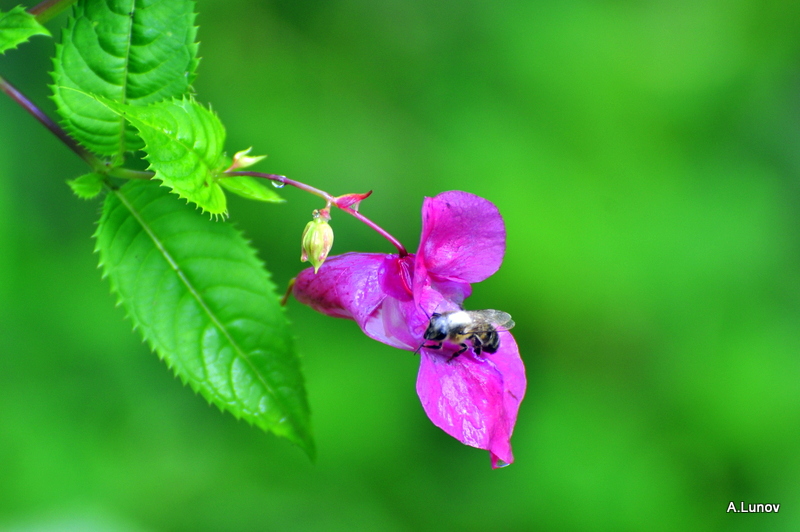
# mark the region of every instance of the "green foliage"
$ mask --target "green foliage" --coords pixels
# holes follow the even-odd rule
[[[501,209],[509,231],[508,252],[499,274],[476,286],[468,307],[510,310],[531,384],[513,438],[516,463],[500,471],[487,470],[484,454],[458,444],[426,420],[413,391],[419,359],[365,338],[356,325],[324,316],[290,300],[287,308],[303,363],[321,456],[312,467],[295,448],[214,411],[168,373],[109,308],[107,289],[97,279],[85,239],[96,207],[69,197],[61,172],[72,162],[41,127],[0,97],[0,434],[0,528],[30,530],[352,530],[471,532],[493,530],[750,532],[800,530],[800,356],[800,137],[796,112],[800,53],[800,2],[790,0],[725,2],[331,2],[203,2],[203,97],[222,103],[229,140],[268,149],[278,169],[291,177],[320,176],[339,191],[378,189],[364,209],[412,249],[419,237],[419,196],[460,188],[494,200]],[[279,287],[297,271],[298,238],[314,202],[304,209],[272,208],[249,202],[235,210],[249,238],[269,245],[262,252]],[[27,52],[50,47],[44,38],[35,38],[0,60],[6,78],[18,79],[38,63]],[[378,237],[339,216],[342,249],[390,251]],[[780,514],[726,514],[730,501],[783,503]]]
[[[105,176],[98,173],[89,173],[72,180],[68,180],[67,183],[76,195],[83,199],[91,199],[97,196],[102,191],[103,183]]]
[[[7,50],[16,48],[20,44],[25,42],[35,35],[43,35],[50,36],[49,31],[36,21],[35,17],[26,12],[22,6],[18,6],[13,8],[7,13],[0,12],[0,55]]]
[[[184,95],[189,92],[197,64],[193,4],[190,0],[147,2],[143,0],[119,0],[115,2],[88,0],[77,4],[64,32],[62,42],[57,46],[53,77],[54,99],[67,129],[79,142],[98,154],[121,158],[123,153],[141,148],[142,144],[123,118],[87,94],[94,94],[121,104],[140,106]],[[78,89],[69,92],[63,88]]]
[[[129,182],[107,196],[96,236],[101,265],[129,315],[150,345],[184,381],[218,407],[261,428],[289,438],[313,457],[314,450],[309,423],[309,411],[299,364],[286,318],[269,275],[241,235],[229,224],[209,221],[154,182]]]
[[[303,380],[286,319],[269,276],[241,235],[229,225],[212,223],[168,193],[167,189],[214,215],[226,214],[225,188],[250,199],[269,202],[282,201],[270,188],[250,177],[227,178],[222,186],[217,179],[231,161],[223,154],[225,130],[216,115],[188,96],[197,63],[193,3],[187,0],[165,2],[85,0],[77,4],[58,47],[53,76],[55,101],[70,133],[93,152],[113,158],[111,168],[121,163],[126,152],[141,149],[163,188],[152,182],[130,183],[108,194],[97,234],[97,246],[104,271],[135,324],[152,347],[183,380],[217,406],[261,428],[282,435],[300,445],[311,456],[314,452]],[[67,182],[78,197],[91,199],[101,192],[106,176],[93,172]]]
[[[115,103],[102,98],[102,103],[127,120],[136,127],[145,143],[146,157],[150,164],[150,169],[155,171],[155,178],[160,180],[181,197],[189,200],[212,214],[226,214],[226,200],[224,192],[217,182],[217,175],[223,171],[227,161],[223,152],[225,137],[225,129],[215,114],[189,98],[155,103],[143,108]]]

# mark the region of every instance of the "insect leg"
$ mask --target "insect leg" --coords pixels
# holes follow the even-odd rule
[[[480,356],[482,352],[483,348],[483,343],[478,335],[474,334],[470,336],[470,340],[472,340],[474,353],[476,356]]]
[[[449,362],[460,355],[466,351],[469,347],[466,343],[464,343],[460,344],[461,348],[457,351],[449,358],[447,362]]]

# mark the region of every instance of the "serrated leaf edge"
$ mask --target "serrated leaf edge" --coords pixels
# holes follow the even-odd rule
[[[52,35],[47,28],[40,23],[31,15],[31,16],[39,27],[25,39],[7,48],[0,51],[0,55],[1,55],[10,50],[14,50],[24,43],[29,42],[31,37],[41,35],[53,38]],[[0,18],[5,15],[15,14],[15,10],[21,10],[19,12],[30,15],[23,6],[16,6],[6,12],[0,11]]]
[[[98,100],[101,103],[138,129],[135,120],[153,129],[161,131],[188,152],[193,153],[197,155],[197,160],[202,164],[217,186],[222,186],[217,182],[217,177],[220,173],[218,168],[212,168],[206,158],[197,153],[194,148],[176,136],[172,136],[147,121],[137,117],[130,117],[127,113],[118,111],[107,105],[104,101]],[[229,216],[226,208],[223,212],[217,213],[209,211],[188,196],[182,194],[167,184],[163,177],[159,176],[162,172],[155,170],[154,179],[160,180],[163,186],[169,189],[171,193],[187,201],[187,203],[192,203],[204,213],[208,212],[212,219],[216,220],[220,218],[224,219]],[[174,97],[168,100],[163,100],[149,105],[161,105],[167,102],[183,105],[188,104],[195,104],[202,108],[202,104],[198,103],[193,97],[184,95],[180,98]],[[150,161],[150,155],[147,150],[148,144],[145,143],[143,150],[146,154],[145,159],[149,162],[148,170],[152,169],[153,165]],[[218,118],[215,112],[210,107],[206,110]],[[129,105],[123,103],[120,105]]]
[[[248,356],[234,340],[191,283],[177,263],[142,218],[139,213],[129,201],[127,197],[118,190],[111,190],[139,224],[174,271],[192,296],[206,313],[214,325],[223,333],[235,350],[237,356],[245,362],[273,399],[280,407],[282,411],[286,412],[286,406],[281,398],[253,365]],[[311,434],[290,421],[295,430],[296,437],[288,438],[306,451],[313,461],[316,453],[313,441],[303,439],[302,434]],[[169,359],[156,349],[154,343],[147,335],[144,329],[140,329],[142,337],[173,372],[184,384],[188,384],[196,393],[200,392],[191,382],[174,370],[174,366]],[[105,265],[101,261],[98,267],[102,268],[103,272],[101,277],[110,279],[111,289],[117,296],[116,306],[124,306],[122,294],[116,286]],[[231,414],[238,419],[243,419],[253,426],[253,421],[230,410],[224,410],[217,404],[207,398],[207,402],[214,405],[222,412]],[[94,234],[96,242],[94,252],[99,253],[99,240],[100,224]],[[126,309],[125,315],[133,324],[133,330],[139,329],[135,321]],[[262,260],[257,261],[263,266]]]
[[[106,98],[70,87],[53,85],[54,87],[74,91],[90,97],[94,99],[111,111],[138,129],[133,120],[138,121],[156,130],[160,129],[141,119],[134,117],[132,121],[125,112],[118,111],[106,103]],[[224,219],[229,216],[227,209],[219,213],[210,212],[201,205],[187,196],[180,193],[166,183],[163,178],[159,176],[160,172],[155,171],[154,179],[160,180],[163,186],[169,189],[170,193],[174,194],[188,203],[192,203],[204,213],[209,212],[212,219],[216,220],[220,218]],[[148,105],[160,105],[167,102],[186,104],[184,103],[193,103],[204,109],[203,105],[199,103],[190,95],[184,95],[180,99],[175,97],[170,99],[152,103]],[[212,178],[218,186],[222,187],[221,183],[216,183],[221,172],[217,169],[212,168],[205,158],[198,155],[198,159],[205,167]],[[192,147],[187,145],[179,139],[170,137],[190,153],[197,153]],[[214,115],[218,119],[216,112],[210,106],[206,110]],[[144,158],[149,161],[149,153]],[[148,170],[153,167],[151,162]],[[120,105],[129,105],[124,103],[120,103]],[[147,154],[147,149],[142,150]],[[144,148],[148,148],[146,142]]]

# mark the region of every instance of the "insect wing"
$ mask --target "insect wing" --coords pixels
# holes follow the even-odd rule
[[[509,314],[505,312],[497,310],[493,310],[480,311],[484,314],[484,319],[493,325],[499,330],[511,330],[515,325],[515,323]]]
[[[472,323],[470,329],[474,332],[486,332],[492,330],[509,330],[515,325],[509,314],[499,310],[487,309],[488,310],[470,311],[463,311],[470,315]]]

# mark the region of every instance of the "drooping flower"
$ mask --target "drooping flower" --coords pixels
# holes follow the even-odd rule
[[[490,201],[466,192],[450,191],[424,200],[422,211],[422,233],[417,253],[403,256],[396,254],[351,253],[330,257],[315,275],[313,268],[301,271],[292,291],[298,300],[327,315],[354,320],[368,336],[389,345],[411,351],[419,350],[421,360],[417,383],[417,391],[425,412],[433,423],[464,444],[489,450],[493,468],[513,462],[510,442],[519,406],[526,389],[525,373],[516,342],[510,332],[501,329],[499,349],[495,353],[476,356],[471,348],[455,358],[453,351],[424,348],[423,335],[432,314],[462,309],[463,302],[471,293],[471,283],[482,281],[497,271],[502,261],[505,249],[505,227],[500,213]]]

